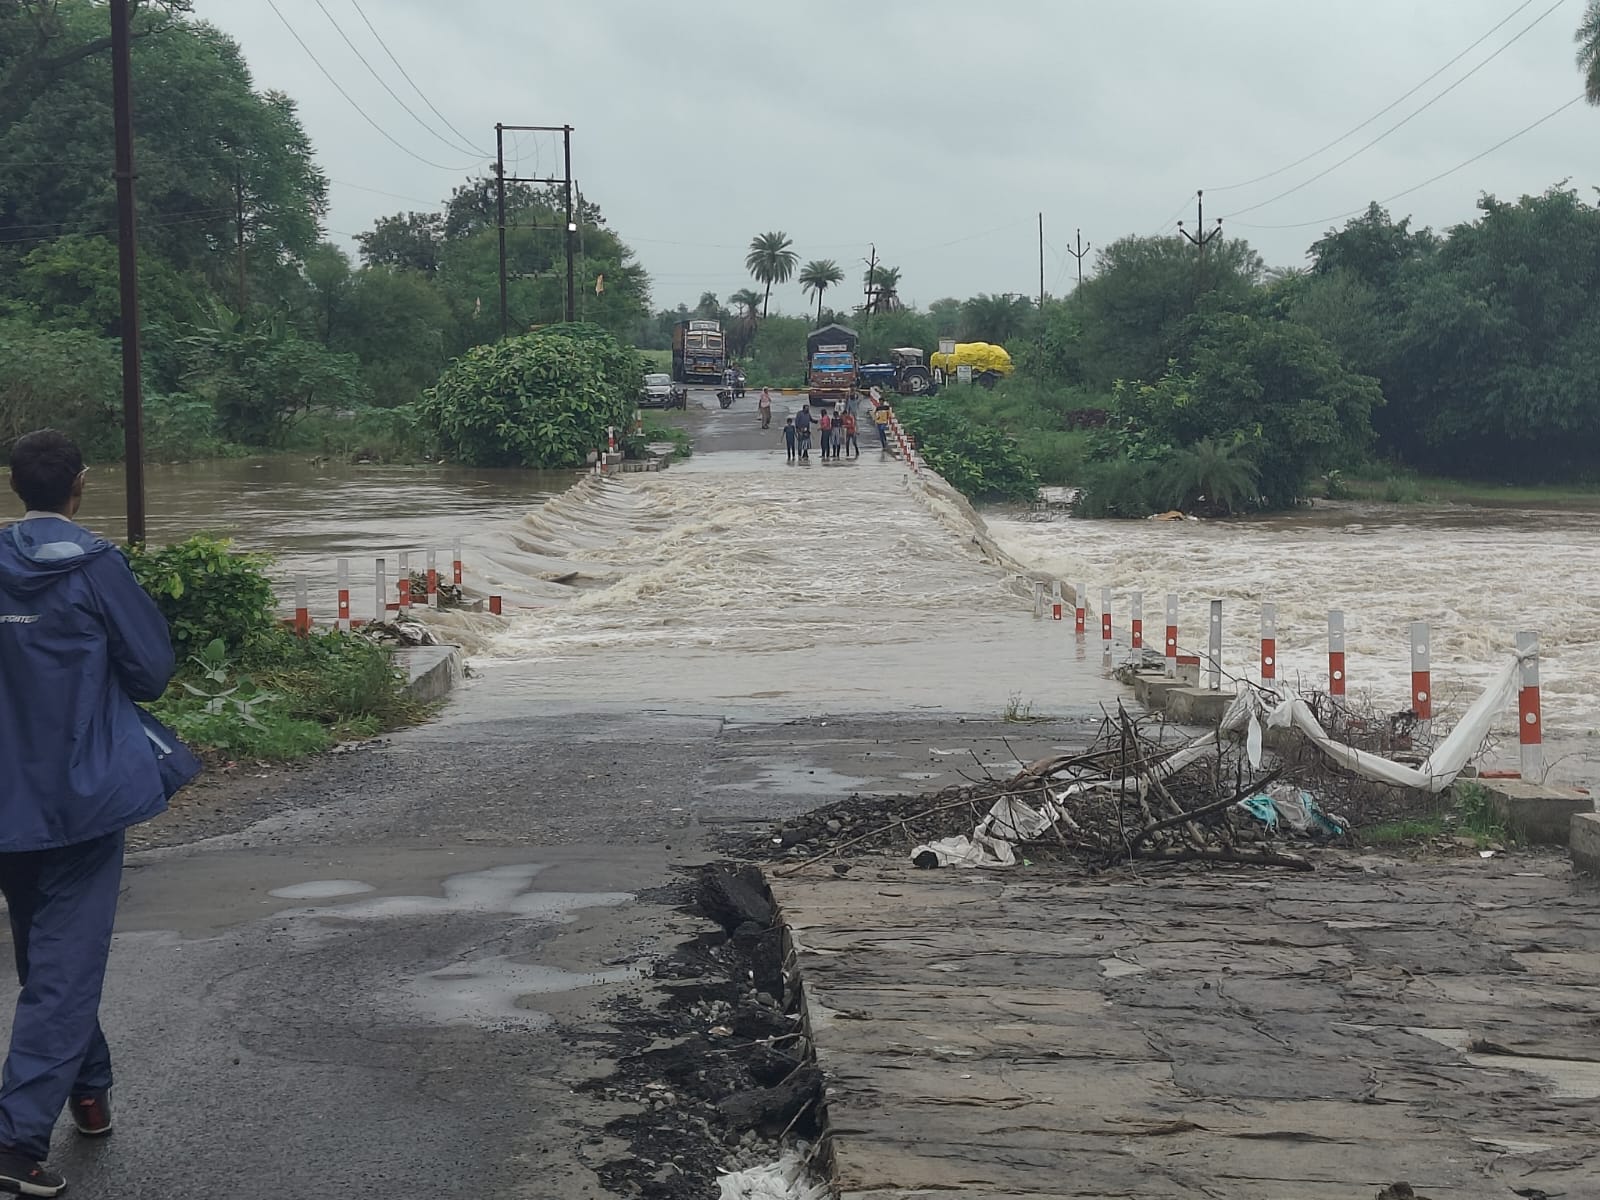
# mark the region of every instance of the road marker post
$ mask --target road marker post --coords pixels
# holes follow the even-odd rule
[[[388,600],[386,560],[380,557],[375,559],[375,589],[376,601],[375,622],[384,623],[388,618]]]
[[[502,597],[498,595],[490,595],[488,599],[488,606],[490,614],[498,616],[503,615],[503,604]]]
[[[1052,586],[1052,620],[1061,621],[1064,615],[1062,591],[1060,581],[1055,581]]]
[[[1109,650],[1113,637],[1112,596],[1111,588],[1103,587],[1101,593],[1101,635],[1105,648]]]
[[[1179,599],[1177,595],[1169,593],[1166,597],[1165,655],[1167,662],[1167,675],[1175,678],[1178,653],[1178,633]]]
[[[1538,632],[1525,631],[1517,634],[1516,648],[1520,663],[1520,687],[1518,701],[1519,717],[1520,769],[1522,780],[1541,783],[1545,769],[1542,741],[1542,714],[1539,661],[1540,643]]]
[[[1263,683],[1273,682],[1277,676],[1276,645],[1276,604],[1269,602],[1261,606],[1260,672]]]
[[[308,601],[307,581],[303,573],[295,576],[295,593],[294,632],[303,638],[309,634],[311,626]]]
[[[407,614],[412,602],[411,589],[411,581],[409,563],[409,553],[402,552],[399,556],[398,579],[398,604],[402,615]]]
[[[336,628],[341,632],[348,632],[351,627],[351,612],[349,582],[349,561],[345,558],[339,558],[336,563],[337,575],[337,611]]]
[[[1222,617],[1223,601],[1213,599],[1210,603],[1210,623],[1208,643],[1209,667],[1209,689],[1213,691],[1221,691],[1222,675],[1221,661],[1222,653]]]
[[[1424,733],[1430,728],[1433,713],[1433,697],[1431,681],[1431,653],[1429,624],[1418,621],[1410,624],[1412,708]]]
[[[1141,591],[1136,591],[1131,594],[1130,603],[1130,640],[1131,648],[1136,651],[1143,649],[1143,595]]]
[[[438,587],[439,583],[435,550],[429,549],[426,553],[426,584],[427,606],[436,610],[439,606],[439,596]]]
[[[1344,697],[1346,693],[1346,647],[1344,615],[1342,611],[1334,610],[1329,612],[1328,623],[1329,696],[1334,697]]]
[[[1086,603],[1087,591],[1086,585],[1081,583],[1075,586],[1075,633],[1079,635],[1086,635],[1087,621]]]
[[[452,551],[453,557],[452,568],[454,585],[458,587],[462,586],[464,576],[462,554],[462,539],[458,536],[453,539],[453,547]]]

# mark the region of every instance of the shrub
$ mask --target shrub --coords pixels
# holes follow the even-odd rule
[[[1118,459],[1090,464],[1083,475],[1083,492],[1074,508],[1074,515],[1091,518],[1122,517],[1128,518],[1141,517],[1160,510],[1171,490],[1168,464],[1162,460],[1147,461],[1126,459]]]
[[[340,729],[359,723],[362,731],[395,725],[415,715],[416,705],[402,694],[403,678],[387,649],[360,636],[330,631],[298,637],[278,625],[269,636],[256,643],[247,659],[263,686],[284,696],[286,711],[293,717],[311,720]]]
[[[138,547],[127,552],[137,580],[154,599],[169,623],[174,649],[181,664],[215,639],[221,639],[231,655],[247,653],[255,643],[272,633],[275,627],[275,596],[266,570],[268,555],[233,553],[227,540],[198,536],[156,551]]]
[[[902,402],[896,406],[896,413],[909,432],[918,438],[924,459],[955,488],[973,500],[1010,501],[1030,501],[1038,494],[1039,478],[1014,438],[992,425],[980,425],[971,420],[955,400],[943,395]]]
[[[478,466],[574,467],[583,464],[588,453],[605,442],[607,426],[627,427],[643,380],[639,357],[600,329],[563,324],[495,344],[475,347],[449,366],[437,385],[426,392],[419,409],[424,423],[437,433],[444,447],[466,464]]]

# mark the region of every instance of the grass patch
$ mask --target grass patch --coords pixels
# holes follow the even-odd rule
[[[1537,506],[1600,511],[1600,486],[1577,484],[1515,485],[1391,471],[1380,478],[1359,478],[1346,474],[1341,481],[1341,498],[1402,504],[1419,503],[1444,503],[1495,506]]]
[[[1398,820],[1384,823],[1361,831],[1361,838],[1367,845],[1397,845],[1434,838],[1443,834],[1445,827],[1443,816],[1435,816],[1430,818]]]
[[[651,443],[671,442],[674,447],[673,460],[687,459],[692,453],[692,441],[688,431],[673,426],[657,423],[645,424],[641,433],[627,437],[624,447],[629,457],[643,457],[645,447]]]
[[[1031,701],[1023,698],[1020,693],[1014,693],[1010,696],[1002,714],[1003,721],[1014,723],[1027,723],[1045,720],[1044,716],[1035,713]]]
[[[673,356],[670,349],[636,350],[644,363],[646,373],[652,373],[656,372],[671,373]]]

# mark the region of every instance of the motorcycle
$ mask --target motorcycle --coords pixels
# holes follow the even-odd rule
[[[717,391],[716,395],[721,408],[725,410],[730,408],[735,398],[733,390],[725,388]]]

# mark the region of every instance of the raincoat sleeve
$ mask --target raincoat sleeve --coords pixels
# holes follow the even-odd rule
[[[119,552],[103,553],[87,570],[107,630],[109,654],[116,678],[129,697],[137,701],[153,701],[161,697],[171,679],[176,664],[168,624],[153,599],[142,589]]]

